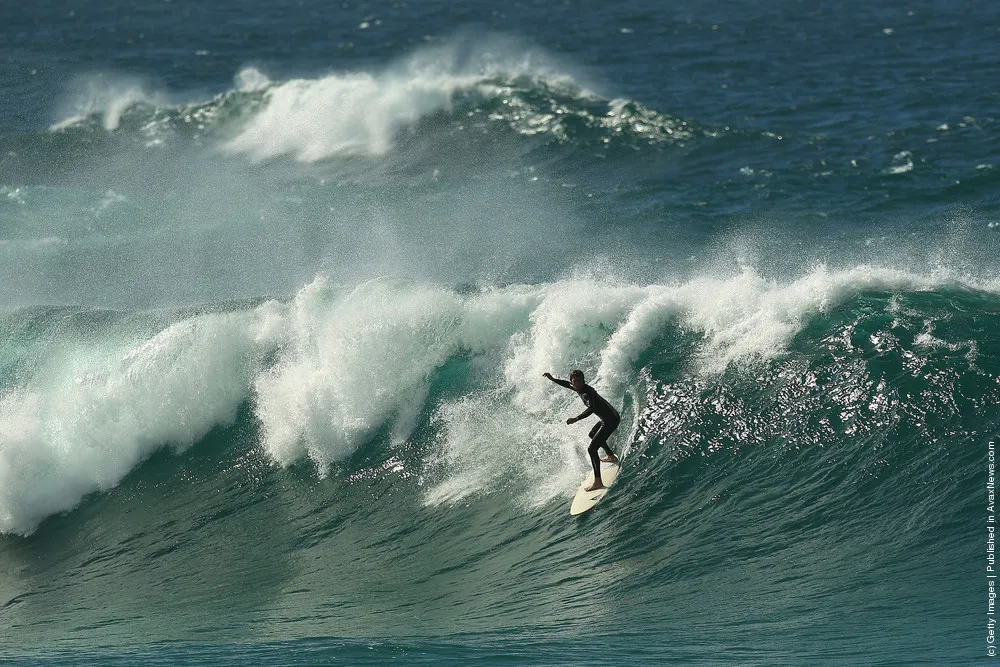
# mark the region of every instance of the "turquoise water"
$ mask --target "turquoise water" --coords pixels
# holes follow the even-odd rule
[[[11,664],[602,664],[969,664],[988,661],[987,462],[1000,427],[1000,284],[997,272],[997,10],[988,4],[868,5],[673,3],[295,5],[171,3],[4,9],[0,111],[0,655]],[[620,480],[595,511],[571,520],[567,506],[586,471],[586,423],[566,427],[580,401],[542,378],[578,368],[623,414],[613,445],[625,455]]]

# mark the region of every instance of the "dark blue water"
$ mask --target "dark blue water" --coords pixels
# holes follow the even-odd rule
[[[1000,8],[991,3],[512,3],[193,3],[175,1],[8,7],[0,10],[0,620],[0,658],[15,664],[600,664],[972,664],[991,660],[988,467],[1000,427],[1000,281],[998,275]],[[586,470],[586,424],[565,426],[580,401],[542,378],[579,368],[624,414],[612,444],[625,457],[619,482],[595,511],[573,520],[567,506]]]

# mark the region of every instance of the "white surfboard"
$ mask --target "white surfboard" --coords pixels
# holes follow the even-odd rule
[[[593,472],[589,473],[587,477],[580,486],[570,508],[570,514],[574,516],[590,510],[604,497],[616,479],[620,468],[620,464],[601,462],[601,475],[604,488],[593,491],[584,490],[593,484],[594,478]]]

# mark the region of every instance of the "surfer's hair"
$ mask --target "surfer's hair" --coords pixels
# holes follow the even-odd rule
[[[570,373],[570,377],[571,381],[574,377],[578,377],[582,380],[584,380],[584,374],[582,370],[576,369]]]

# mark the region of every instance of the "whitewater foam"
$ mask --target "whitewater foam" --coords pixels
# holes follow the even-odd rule
[[[427,447],[423,479],[425,503],[443,504],[499,488],[519,470],[526,507],[534,507],[569,492],[587,466],[583,445],[586,426],[565,427],[565,418],[582,410],[577,397],[542,378],[546,371],[565,378],[571,368],[583,368],[590,382],[618,406],[639,378],[638,360],[668,328],[697,333],[701,341],[686,373],[713,376],[729,365],[780,356],[813,315],[831,310],[845,299],[867,290],[926,290],[943,284],[940,276],[923,276],[879,267],[862,266],[836,271],[821,267],[790,281],[767,280],[748,269],[732,276],[646,286],[575,278],[548,284],[485,288],[464,293],[429,284],[380,279],[342,288],[320,275],[287,303],[270,301],[250,309],[181,317],[151,336],[139,335],[129,323],[114,323],[81,339],[70,326],[29,345],[30,363],[6,382],[0,402],[0,532],[28,534],[47,516],[73,508],[86,494],[111,488],[153,452],[167,445],[180,452],[203,437],[214,426],[231,422],[240,404],[248,401],[259,424],[262,450],[281,466],[309,459],[322,476],[388,426],[389,448],[417,439]],[[441,395],[430,405],[430,389],[438,372],[451,360],[460,360],[471,373],[471,389],[458,396]],[[918,343],[933,346],[930,328]]]
[[[335,73],[315,79],[295,79],[273,86],[255,70],[247,69],[237,77],[239,87],[265,91],[264,104],[225,147],[228,151],[248,154],[258,161],[288,154],[303,162],[313,162],[337,155],[384,155],[392,146],[393,138],[400,131],[437,112],[450,110],[457,91],[472,91],[489,96],[495,77],[515,77],[525,74],[558,77],[549,66],[530,53],[500,57],[481,45],[474,50],[461,38],[446,45],[419,50],[406,59],[374,73],[361,71]],[[511,45],[492,38],[490,43],[502,52],[516,54]]]
[[[29,534],[44,517],[73,508],[86,494],[113,488],[133,468],[158,449],[170,445],[180,452],[202,438],[214,425],[231,422],[240,403],[246,398],[250,377],[273,336],[269,324],[273,307],[265,306],[250,312],[201,315],[176,322],[148,339],[114,344],[128,332],[110,330],[104,346],[80,344],[48,361],[36,360],[41,367],[24,386],[8,388],[0,402],[0,533]]]
[[[274,81],[256,67],[242,67],[234,77],[233,88],[210,98],[178,105],[169,98],[187,97],[191,94],[168,94],[135,77],[106,72],[82,76],[72,83],[59,117],[49,130],[63,131],[75,126],[100,124],[108,133],[118,130],[127,114],[133,113],[146,147],[162,147],[181,133],[214,134],[223,153],[245,155],[258,162],[288,155],[301,162],[312,163],[337,157],[382,156],[391,151],[398,139],[437,114],[452,114],[451,131],[464,131],[495,120],[525,136],[543,135],[563,142],[572,141],[581,126],[596,129],[603,144],[628,136],[650,144],[687,140],[699,132],[693,124],[659,113],[635,101],[621,98],[605,99],[587,85],[584,75],[539,49],[503,36],[456,36],[443,45],[418,49],[407,57],[379,69],[334,72],[316,77]]]
[[[287,465],[307,455],[324,475],[330,463],[352,453],[386,422],[394,422],[393,439],[401,442],[408,437],[425,405],[431,374],[452,356],[464,353],[482,354],[506,338],[531,302],[523,289],[513,288],[508,293],[490,292],[463,299],[451,291],[429,286],[412,286],[381,280],[368,282],[341,294],[324,278],[319,278],[298,293],[289,316],[289,342],[277,364],[256,379],[254,387],[256,413],[262,424],[264,448],[277,462]]]
[[[335,155],[383,155],[391,147],[393,134],[432,112],[447,108],[456,89],[470,85],[473,81],[457,76],[441,76],[423,79],[413,79],[357,73],[327,76],[318,80],[295,79],[268,89],[263,107],[225,147],[229,151],[247,153],[259,161],[288,153],[305,162],[313,162]]]
[[[576,279],[538,287],[539,301],[530,318],[531,327],[511,335],[501,383],[441,405],[436,415],[439,429],[435,457],[447,463],[436,468],[439,473],[424,495],[428,504],[456,502],[474,494],[508,487],[512,478],[526,480],[525,507],[536,507],[571,492],[588,466],[583,427],[565,427],[564,420],[582,410],[576,397],[541,378],[546,371],[565,378],[572,368],[584,368],[588,381],[617,406],[637,380],[637,359],[669,325],[698,333],[702,341],[687,373],[713,377],[735,363],[756,362],[780,356],[813,315],[834,309],[842,300],[866,290],[924,290],[940,284],[936,279],[888,269],[865,266],[833,272],[821,266],[788,283],[767,280],[749,268],[727,278],[700,277],[684,283],[642,286],[613,284]]]

